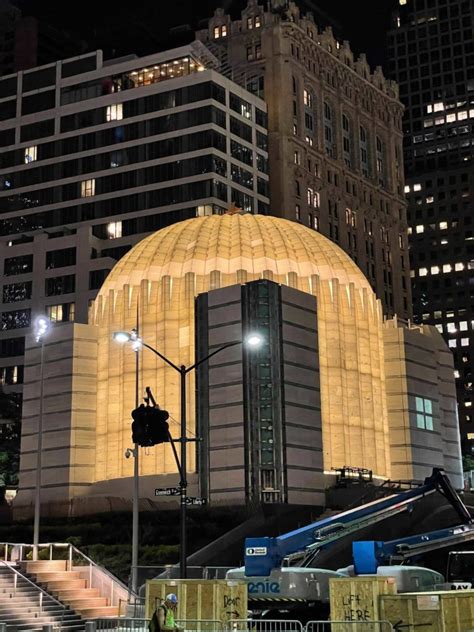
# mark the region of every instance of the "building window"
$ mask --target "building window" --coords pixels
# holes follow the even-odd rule
[[[37,146],[31,146],[24,149],[24,160],[25,164],[32,162],[37,160]]]
[[[81,182],[81,197],[91,197],[95,195],[95,179],[93,178],[94,179],[89,179]]]
[[[106,225],[106,230],[108,240],[109,239],[113,239],[122,237],[122,221],[114,221],[116,222],[111,222]]]
[[[334,141],[332,109],[330,105],[326,102],[324,102],[323,110],[324,128],[324,136],[325,148],[326,152],[329,156],[334,158]]]
[[[23,310],[19,310],[7,312],[3,312],[1,316],[0,326],[0,330],[4,331],[9,330],[29,327],[31,318],[31,309],[25,309]]]
[[[349,119],[344,113],[342,116],[342,130],[343,150],[343,154],[345,165],[350,168],[352,167],[352,161],[351,157],[352,149],[351,128]]]
[[[32,272],[33,268],[33,255],[21,255],[16,257],[6,258],[4,262],[4,275],[9,276],[28,273]]]
[[[76,248],[74,247],[53,251],[48,251],[46,254],[46,269],[51,269],[74,265],[76,264]]]
[[[252,28],[253,30],[254,22],[253,24],[253,19],[252,17],[248,17],[247,20],[247,29],[251,30]]]
[[[46,306],[46,313],[49,319],[53,322],[61,322],[74,321],[75,313],[75,303],[65,303],[67,304],[51,305]]]
[[[253,46],[249,46],[246,50],[247,50],[247,61],[252,61],[254,58],[254,48]]]
[[[118,120],[123,120],[123,103],[118,103],[120,104],[115,104],[107,106],[106,111],[106,118],[107,122]]]
[[[214,39],[222,38],[227,36],[227,27],[226,25],[222,25],[220,26],[216,26],[213,31],[214,35]]]
[[[309,108],[313,108],[313,97],[311,92],[305,88],[303,93],[304,99],[304,105]]]
[[[7,284],[3,286],[3,302],[4,304],[19,302],[31,299],[32,291],[32,281],[26,281],[17,283]]]
[[[361,170],[364,176],[369,178],[369,157],[368,138],[366,129],[360,125],[359,131],[360,145],[360,154]]]
[[[13,385],[23,383],[23,366],[8,366],[0,368],[0,384],[5,385]]]
[[[433,420],[433,404],[432,400],[425,398],[419,397],[415,397],[416,413],[416,424],[418,428],[432,431],[434,429]]]
[[[379,185],[384,186],[385,184],[385,176],[384,153],[384,146],[382,141],[377,135],[376,140],[376,166],[378,182]]]
[[[300,152],[297,150],[295,150],[294,153],[294,164],[299,165],[301,164],[301,159]]]
[[[73,293],[75,290],[75,275],[66,275],[58,277],[47,278],[45,282],[45,290],[46,296],[55,296],[65,294]]]
[[[301,208],[299,204],[296,204],[295,207],[295,216],[298,221],[302,220],[301,219]]]
[[[257,15],[259,16],[255,16],[254,25],[255,23],[255,28],[260,28],[261,26],[261,16]]]
[[[89,273],[89,289],[99,289],[105,280],[108,275],[110,271],[109,269],[101,269],[99,270],[94,270]]]

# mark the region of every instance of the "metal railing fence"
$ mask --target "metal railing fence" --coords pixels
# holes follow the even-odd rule
[[[296,620],[256,620],[252,619],[238,620],[232,620],[226,623],[216,620],[199,620],[177,620],[176,623],[183,632],[394,632],[392,625],[387,621],[311,621],[304,625]],[[112,631],[123,632],[148,632],[149,620],[144,618],[130,618],[122,617],[118,618],[97,619],[88,623],[87,631],[92,632]]]
[[[88,587],[98,589],[103,597],[107,598],[109,605],[115,605],[119,606],[121,601],[133,602],[138,595],[133,594],[127,586],[106,569],[102,567],[73,545],[69,543],[40,543],[38,547],[38,560],[57,560],[66,561],[67,569],[79,571],[82,578],[88,582]],[[15,543],[5,542],[0,544],[0,556],[3,549],[3,559],[5,563],[27,562],[32,561],[34,545],[27,543]]]
[[[12,574],[13,584],[11,588],[10,587],[4,588],[3,595],[8,595],[9,599],[12,595],[16,596],[18,588],[18,580],[24,581],[34,592],[38,599],[38,609],[39,613],[49,613],[43,609],[46,606],[56,606],[60,611],[59,622],[57,617],[54,617],[55,621],[55,625],[61,625],[62,623],[65,611],[65,606],[54,597],[44,590],[5,561],[0,560],[0,567],[7,569],[8,572]],[[37,604],[28,604],[28,605],[32,606]],[[20,586],[20,590],[24,587]]]
[[[393,626],[387,621],[309,621],[305,627],[305,632],[393,632]]]
[[[299,620],[270,620],[238,619],[229,621],[225,625],[226,632],[304,632],[304,626]]]

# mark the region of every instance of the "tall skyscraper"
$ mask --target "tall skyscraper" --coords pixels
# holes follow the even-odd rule
[[[392,76],[399,83],[401,100],[406,107],[404,119],[404,146],[410,239],[410,254],[414,313],[419,322],[434,324],[445,337],[454,355],[461,433],[465,453],[474,453],[473,380],[473,336],[474,248],[473,215],[474,174],[472,161],[474,137],[474,61],[473,4],[468,0],[399,0],[389,38],[389,56]]]
[[[356,61],[347,41],[338,41],[330,28],[319,28],[311,12],[303,15],[293,2],[272,2],[267,10],[255,0],[250,0],[237,21],[219,8],[206,27],[196,34],[221,61],[223,73],[267,101],[269,126],[270,200],[272,214],[298,221],[320,232],[340,245],[359,266],[382,301],[385,313],[410,317],[411,305],[401,123],[403,110],[395,83],[385,79],[379,67],[372,73],[363,54]]]
[[[36,314],[45,313],[53,321],[87,322],[88,307],[111,268],[133,245],[157,229],[189,217],[224,212],[232,202],[246,211],[264,213],[268,211],[266,103],[216,72],[217,60],[199,41],[191,45],[142,58],[131,57],[103,62],[101,51],[8,76],[0,80],[1,110],[4,118],[0,122],[0,381],[14,387],[22,383],[24,339]]]

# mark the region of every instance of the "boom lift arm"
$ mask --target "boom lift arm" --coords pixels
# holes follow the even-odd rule
[[[449,501],[463,522],[461,525],[407,537],[385,542],[379,541],[365,541],[353,542],[353,561],[356,574],[376,574],[378,566],[394,563],[402,563],[415,556],[448,546],[463,543],[474,539],[474,523],[471,515],[464,503],[452,486],[448,478],[444,474],[439,481],[439,490]]]
[[[361,506],[315,522],[277,537],[245,538],[245,576],[269,576],[272,570],[281,567],[284,560],[305,553],[306,559],[301,565],[306,566],[314,557],[318,551],[327,547],[332,543],[354,532],[409,509],[413,503],[436,491],[442,493],[451,503],[465,524],[471,523],[471,515],[448,479],[443,470],[435,468],[431,476],[425,479],[424,483],[416,488],[374,501]]]

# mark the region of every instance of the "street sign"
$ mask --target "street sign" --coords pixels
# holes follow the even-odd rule
[[[207,504],[207,500],[205,498],[195,497],[187,497],[186,500],[186,504],[191,505],[198,505],[202,506]]]
[[[175,496],[180,494],[181,493],[179,488],[156,488],[155,491],[155,496]]]

